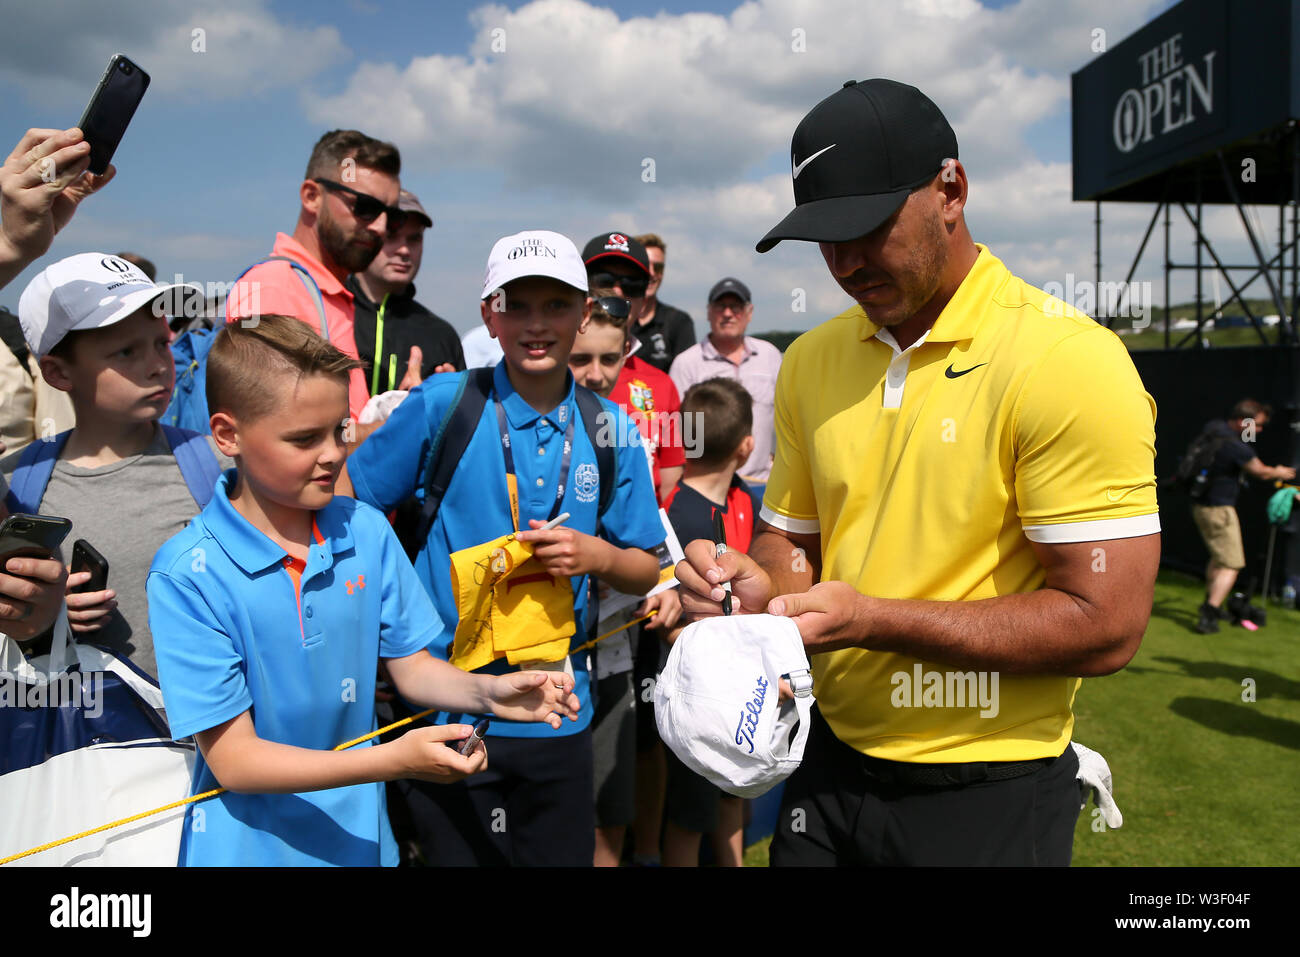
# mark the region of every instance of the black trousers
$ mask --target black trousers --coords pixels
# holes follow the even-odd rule
[[[425,860],[430,866],[592,866],[594,851],[594,821],[592,741],[590,727],[577,734],[552,738],[527,738],[487,737],[488,769],[453,785],[410,780],[396,781]]]
[[[1005,780],[983,780],[986,770],[1000,765],[952,765],[953,776],[969,783],[942,785],[908,783],[906,765],[865,756],[837,738],[815,708],[804,759],[787,783],[769,860],[773,866],[868,866],[931,865],[984,866],[1069,866],[1081,795],[1076,780],[1078,762],[1070,746],[1057,758],[1044,759],[1029,773]]]

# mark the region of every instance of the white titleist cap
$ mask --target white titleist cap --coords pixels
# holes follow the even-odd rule
[[[19,317],[24,336],[33,353],[43,357],[70,332],[107,327],[127,317],[170,291],[195,288],[185,284],[155,284],[138,267],[116,256],[90,251],[65,258],[47,267],[27,285],[19,300]],[[160,316],[173,313],[169,310],[155,312]]]
[[[740,615],[705,619],[689,625],[674,644],[655,688],[655,715],[661,737],[682,762],[727,793],[754,799],[790,775],[801,762],[809,729],[810,710],[814,702],[809,664],[796,624],[791,618],[767,615]],[[779,702],[780,677],[787,676],[796,696],[792,701]]]
[[[549,277],[571,286],[584,293],[588,292],[586,269],[576,248],[571,240],[558,233],[542,230],[528,230],[504,237],[496,242],[489,256],[481,299],[486,299],[499,289],[515,279],[533,276]]]

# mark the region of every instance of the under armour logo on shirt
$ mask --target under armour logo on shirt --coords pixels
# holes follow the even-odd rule
[[[364,575],[358,575],[355,588],[360,589],[364,589],[365,587]],[[350,579],[345,582],[347,593],[351,596],[354,592],[354,582]]]

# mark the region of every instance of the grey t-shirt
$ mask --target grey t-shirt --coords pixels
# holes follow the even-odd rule
[[[106,623],[94,632],[72,633],[76,640],[106,647],[156,678],[156,663],[147,614],[146,579],[155,553],[169,539],[184,528],[199,510],[162,432],[157,427],[153,443],[142,453],[99,468],[82,468],[57,460],[39,507],[40,513],[68,518],[74,524],[62,547],[63,562],[70,564],[74,541],[85,538],[105,559],[109,565],[108,587],[116,592],[117,608],[102,620]],[[9,480],[18,462],[19,452],[0,459],[0,471]],[[234,467],[234,461],[217,452],[210,436],[207,440],[222,469]]]

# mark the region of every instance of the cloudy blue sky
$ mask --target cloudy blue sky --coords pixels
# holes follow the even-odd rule
[[[497,237],[524,228],[555,228],[581,243],[606,229],[660,232],[670,244],[664,299],[692,312],[702,330],[704,293],[717,278],[735,274],[755,290],[755,330],[806,328],[847,305],[812,244],[784,243],[761,257],[752,246],[792,205],[788,152],[791,132],[803,113],[847,79],[886,75],[925,89],[953,122],[972,184],[968,218],[974,233],[1017,272],[1038,284],[1092,275],[1092,205],[1070,202],[1069,75],[1092,59],[1091,32],[1100,26],[1114,44],[1172,4],[1147,0],[823,0],[635,0],[606,5],[576,0],[494,3],[267,0],[87,2],[47,0],[9,7],[0,48],[0,118],[10,144],[28,126],[74,125],[111,53],[124,52],[152,74],[152,85],[115,158],[118,180],[86,204],[43,262],[89,249],[138,251],[158,263],[162,279],[179,273],[189,281],[227,280],[268,251],[276,230],[292,231],[298,186],[311,146],[324,129],[353,126],[396,143],[403,154],[403,184],[417,192],[435,219],[419,280],[420,299],[463,331],[478,321],[476,303],[486,254]],[[1106,206],[1107,278],[1119,279],[1151,209]],[[13,309],[31,269],[0,297]],[[794,289],[806,289],[807,313],[791,311]],[[1175,254],[1191,255],[1190,235],[1176,236]],[[654,159],[655,182],[642,181],[645,158]],[[206,51],[194,52],[194,30],[202,30]],[[1224,230],[1241,230],[1222,210]]]

